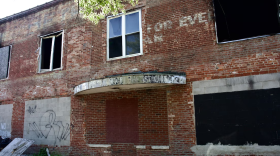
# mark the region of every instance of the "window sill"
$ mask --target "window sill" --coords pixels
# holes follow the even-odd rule
[[[90,147],[103,148],[108,148],[112,146],[109,144],[86,144]]]
[[[273,34],[263,35],[252,37],[244,38],[235,40],[225,41],[223,42],[222,40],[221,42],[217,41],[218,44],[223,44],[235,42],[244,41],[253,39],[262,38],[268,37],[271,36],[280,35],[280,33],[277,33]]]
[[[110,148],[111,146],[111,144],[86,144],[90,147],[97,148]],[[169,150],[170,148],[170,146],[151,146],[151,149],[154,150]],[[134,147],[137,149],[147,149],[146,146],[147,145],[135,145]]]
[[[61,68],[56,68],[58,69],[48,70],[43,70],[42,72],[42,68],[40,72],[38,72],[38,74],[42,73],[46,73],[50,72],[59,71],[63,69]]]
[[[4,79],[0,79],[0,81],[3,81],[8,80],[8,77]]]
[[[141,53],[137,54],[134,54],[120,57],[111,58],[107,58],[107,61],[110,61],[122,59],[134,57],[144,55]]]

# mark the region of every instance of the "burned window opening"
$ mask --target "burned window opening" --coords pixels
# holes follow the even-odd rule
[[[52,34],[41,38],[41,44],[40,63],[40,71],[51,71],[56,69],[60,69],[61,67],[62,48],[62,32],[59,32]]]
[[[217,34],[218,42],[225,42],[243,39],[249,38],[266,35],[271,35],[275,34],[280,33],[279,14],[279,0],[245,0],[247,1],[239,0],[214,0],[215,13]]]

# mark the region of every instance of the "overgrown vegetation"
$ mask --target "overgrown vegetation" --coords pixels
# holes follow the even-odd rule
[[[79,7],[79,11],[83,16],[83,18],[87,19],[97,24],[99,23],[100,19],[104,19],[108,14],[117,15],[120,11],[123,13],[125,13],[125,4],[130,4],[133,6],[135,6],[138,2],[138,0],[75,0],[75,2],[77,2]]]
[[[34,154],[32,155],[34,156],[48,156],[47,152],[47,148],[41,148],[39,152],[40,153]],[[50,153],[49,152],[50,156],[62,156],[62,155],[56,152],[52,152],[54,153]]]

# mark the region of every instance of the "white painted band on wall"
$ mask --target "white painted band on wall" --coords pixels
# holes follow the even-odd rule
[[[161,150],[165,149],[163,150],[169,149],[169,146],[151,146],[152,149],[163,149]]]
[[[107,148],[112,146],[109,144],[86,144],[90,147],[101,148]]]
[[[146,149],[146,146],[144,145],[136,145],[135,148],[138,149]]]

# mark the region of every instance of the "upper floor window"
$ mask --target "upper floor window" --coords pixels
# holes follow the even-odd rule
[[[107,20],[107,60],[129,57],[135,56],[143,54],[142,49],[142,38],[141,17],[141,10],[138,11],[129,13],[115,17],[109,17]]]
[[[10,46],[8,46],[0,48],[0,79],[6,79],[8,76],[9,69],[10,59]]]
[[[218,42],[225,42],[256,37],[265,35],[269,35],[273,34],[280,33],[279,6],[279,0],[214,0],[215,12]]]
[[[49,35],[41,36],[41,44],[40,53],[39,68],[39,72],[51,71],[61,69],[62,65],[62,48],[63,32],[57,32]]]

